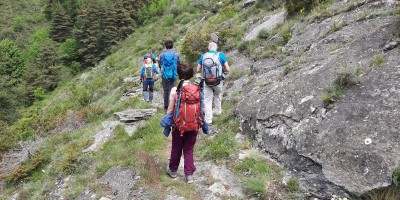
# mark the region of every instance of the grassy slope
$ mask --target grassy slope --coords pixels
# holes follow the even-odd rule
[[[21,169],[26,169],[26,177],[19,174],[13,174],[7,178],[21,178],[22,183],[9,184],[0,199],[13,194],[16,190],[20,191],[21,198],[43,199],[45,194],[55,188],[54,181],[58,176],[74,175],[66,192],[68,197],[75,197],[88,188],[102,194],[100,187],[94,180],[102,175],[113,166],[131,166],[139,170],[143,179],[142,184],[152,185],[154,197],[162,197],[165,193],[165,187],[171,187],[177,189],[179,194],[190,199],[196,196],[193,186],[170,180],[163,172],[167,157],[164,152],[167,141],[161,133],[159,122],[163,114],[158,114],[148,122],[145,127],[132,137],[128,137],[121,127],[117,128],[115,139],[105,144],[102,149],[97,152],[86,154],[80,154],[81,150],[91,144],[91,138],[101,127],[101,122],[105,120],[113,120],[113,112],[129,108],[148,108],[149,105],[142,103],[137,97],[123,102],[118,101],[123,90],[133,86],[122,82],[123,78],[138,75],[139,61],[141,56],[150,48],[158,52],[162,50],[162,40],[168,37],[177,40],[176,49],[180,49],[182,37],[189,31],[191,26],[201,19],[205,15],[203,11],[196,9],[191,9],[191,13],[184,12],[171,21],[172,14],[164,16],[139,28],[123,43],[121,48],[101,62],[99,66],[81,76],[77,76],[68,82],[64,83],[44,100],[39,102],[26,111],[24,117],[12,128],[23,138],[33,138],[36,134],[49,137],[47,141],[39,152],[28,162],[23,165]],[[226,164],[233,169],[242,177],[245,184],[246,192],[250,195],[254,194],[263,196],[268,195],[267,187],[275,184],[279,185],[282,177],[281,170],[257,157],[248,159],[241,163],[233,162],[239,150],[248,148],[250,144],[238,145],[233,138],[238,130],[239,124],[233,113],[236,101],[224,102],[224,115],[217,117],[215,123],[224,132],[212,140],[201,138],[196,146],[196,155],[207,160],[212,160],[221,164]],[[205,26],[213,28],[219,24],[223,24],[226,20],[233,19],[233,25],[236,33],[227,38],[229,42],[237,46],[238,40],[243,34],[247,19],[263,16],[268,10],[262,8],[244,11],[239,14],[238,9],[233,9],[233,12],[223,12],[208,18],[195,26]],[[72,113],[86,122],[85,128],[69,133],[49,135],[48,131],[54,129],[59,121],[65,120],[67,113]],[[254,176],[246,177],[240,175],[252,168],[257,169]],[[112,96],[116,87],[122,87],[121,91]],[[292,181],[294,186],[287,188],[296,191],[296,181]],[[283,26],[282,33],[286,32],[289,28]],[[237,3],[234,8],[238,8],[241,4]],[[258,177],[264,177],[261,181]]]
[[[23,47],[26,45],[30,35],[39,29],[48,26],[45,16],[41,11],[43,8],[43,2],[40,0],[31,0],[27,1],[19,0],[2,0],[0,3],[0,39],[8,38],[13,40]]]

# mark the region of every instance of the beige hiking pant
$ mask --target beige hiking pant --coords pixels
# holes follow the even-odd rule
[[[223,85],[223,81],[221,81],[219,85],[211,87],[210,87],[206,85],[204,87],[204,103],[205,121],[209,124],[213,123],[212,122],[213,114],[213,105],[214,107],[214,113],[217,115],[221,114],[221,103],[222,97],[223,91],[222,93]]]

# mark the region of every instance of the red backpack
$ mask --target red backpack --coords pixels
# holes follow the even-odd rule
[[[201,102],[202,98],[200,86],[193,84],[189,84],[184,86],[179,90],[177,91],[178,95],[177,101],[175,105],[176,109],[174,113],[173,121],[175,126],[180,130],[180,135],[183,136],[184,132],[195,131],[197,132],[203,124],[203,118],[201,108]]]

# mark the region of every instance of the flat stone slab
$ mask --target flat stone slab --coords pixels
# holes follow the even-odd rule
[[[94,140],[93,144],[89,147],[83,150],[82,149],[82,153],[85,153],[98,150],[103,144],[114,137],[114,130],[117,125],[121,124],[120,122],[116,121],[106,121],[102,123],[103,129],[104,130],[102,130],[93,136]]]
[[[156,113],[156,109],[130,109],[123,111],[114,113],[114,114],[119,121],[125,123],[130,123],[138,121],[147,119],[152,116]]]
[[[286,12],[281,12],[276,14],[275,14],[268,17],[268,19],[259,25],[255,27],[245,35],[244,40],[247,41],[252,40],[256,38],[260,31],[264,29],[269,31],[275,28],[279,25],[283,23],[286,17]]]

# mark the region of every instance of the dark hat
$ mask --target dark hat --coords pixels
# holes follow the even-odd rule
[[[150,56],[146,55],[145,54],[144,59],[146,59]]]

